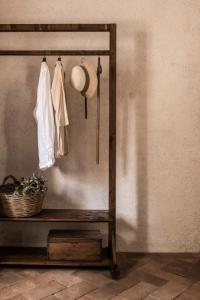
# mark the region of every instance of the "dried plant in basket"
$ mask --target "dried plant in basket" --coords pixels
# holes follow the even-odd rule
[[[34,174],[30,177],[22,177],[20,181],[16,184],[14,194],[17,195],[23,195],[41,193],[45,193],[47,190],[47,184],[46,186],[47,181],[45,177],[44,176],[40,176],[33,173]]]

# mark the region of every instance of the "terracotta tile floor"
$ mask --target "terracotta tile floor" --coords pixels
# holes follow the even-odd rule
[[[101,300],[111,299],[116,300],[123,300],[132,299],[137,300],[141,299],[150,300],[170,300],[174,299],[181,300],[200,300],[200,254],[140,254],[120,253],[118,257],[121,273],[121,278],[117,281],[111,279],[110,274],[108,270],[100,270],[53,268],[5,267],[0,267],[0,300],[8,299],[11,300],[37,300],[41,299],[52,300],[64,299]]]

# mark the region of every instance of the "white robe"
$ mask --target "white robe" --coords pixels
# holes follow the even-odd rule
[[[67,154],[68,152],[68,124],[69,126],[68,114],[66,105],[66,101],[64,85],[64,74],[61,61],[57,61],[54,73],[54,76],[52,84],[52,90],[51,88],[52,94],[53,106],[55,111],[55,115],[56,133],[57,146],[56,157],[61,157]]]
[[[37,93],[37,101],[34,113],[37,125],[38,144],[39,160],[39,169],[46,169],[54,165],[55,161],[54,149],[55,137],[55,129],[53,109],[51,94],[51,88],[50,75],[47,63],[42,61],[41,67],[38,86]]]

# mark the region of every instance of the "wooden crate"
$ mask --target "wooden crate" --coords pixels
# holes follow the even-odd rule
[[[99,230],[50,230],[48,237],[48,259],[51,260],[84,261],[96,261],[101,260],[102,250],[102,236]]]

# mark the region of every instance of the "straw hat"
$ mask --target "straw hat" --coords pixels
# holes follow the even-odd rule
[[[84,62],[77,66],[73,67],[71,74],[71,82],[73,87],[84,96],[88,98],[92,98],[96,92],[98,81],[95,67],[93,65],[91,62],[85,60]]]

